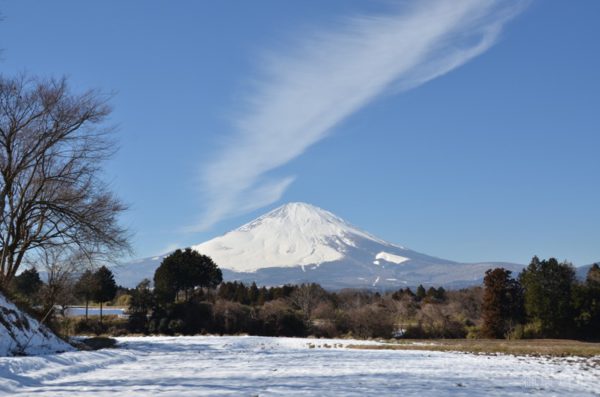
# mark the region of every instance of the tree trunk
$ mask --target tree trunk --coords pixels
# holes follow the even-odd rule
[[[89,302],[88,298],[86,298],[85,303],[86,304],[85,309],[85,318],[87,322],[88,319],[88,308]]]
[[[100,324],[102,324],[102,310],[103,304],[104,303],[100,302]]]

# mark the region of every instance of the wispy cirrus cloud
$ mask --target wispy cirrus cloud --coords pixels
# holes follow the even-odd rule
[[[203,167],[201,182],[206,205],[202,220],[192,230],[205,230],[222,219],[268,205],[280,199],[295,177],[271,178],[268,173],[299,156],[309,147],[328,135],[338,123],[383,94],[406,91],[453,70],[489,49],[497,40],[506,22],[522,11],[526,4],[496,0],[420,0],[385,14],[355,16],[342,19],[336,28],[328,28],[306,35],[280,51],[274,51],[262,59],[259,76],[255,76],[244,109],[233,121],[233,131],[215,158]]]

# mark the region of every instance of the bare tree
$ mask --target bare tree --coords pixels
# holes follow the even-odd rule
[[[125,205],[112,194],[100,178],[101,164],[115,151],[110,129],[104,128],[103,124],[111,111],[104,98],[96,90],[74,95],[70,92],[66,80],[44,80],[26,77],[8,78],[0,77],[0,286],[7,285],[27,257],[48,249],[61,248],[71,250],[89,261],[111,259],[129,249],[127,231],[118,225],[118,215],[126,209]]]
[[[303,284],[297,287],[291,295],[290,298],[291,303],[296,307],[301,310],[305,321],[309,321],[311,316],[312,312],[316,307],[324,298],[326,296],[326,292],[317,284],[313,283],[311,284]]]
[[[34,260],[36,265],[41,266],[47,276],[47,282],[41,292],[45,310],[50,310],[56,307],[60,308],[61,313],[64,317],[67,307],[74,303],[73,288],[75,280],[74,275],[78,272],[80,261],[77,254],[66,249],[60,248],[52,248],[37,252],[35,258],[29,260]]]

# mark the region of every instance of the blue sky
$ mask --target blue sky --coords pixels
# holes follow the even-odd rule
[[[213,1],[101,1],[0,1],[0,46],[3,50],[0,72],[9,75],[24,71],[41,76],[67,76],[75,90],[95,88],[114,94],[111,122],[117,125],[121,151],[106,166],[106,179],[131,208],[122,221],[135,232],[134,244],[138,258],[211,239],[287,201],[304,201],[325,208],[383,239],[432,255],[460,261],[501,260],[524,263],[534,255],[553,256],[581,265],[600,260],[600,85],[599,2],[593,0],[573,2],[499,2],[467,0],[460,2],[326,1]]]

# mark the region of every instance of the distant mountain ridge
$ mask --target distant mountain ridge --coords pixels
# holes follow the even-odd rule
[[[290,283],[317,282],[329,289],[360,288],[395,289],[408,286],[425,285],[443,286],[452,288],[480,284],[487,269],[500,266],[519,273],[523,265],[501,262],[461,263],[423,254],[382,240],[352,225],[330,212],[306,203],[288,203],[228,233],[192,247],[196,251],[211,257],[223,271],[225,280],[235,280],[262,285],[278,285]],[[164,255],[129,263],[115,269],[117,281],[125,286],[134,286],[144,278],[151,278]]]
[[[587,277],[587,275],[589,271],[595,263],[596,263],[600,264],[600,261],[587,265],[581,266],[575,268],[576,274],[577,279],[581,281],[585,281]]]

